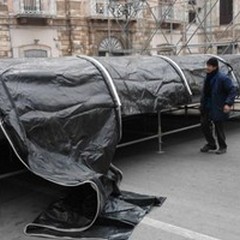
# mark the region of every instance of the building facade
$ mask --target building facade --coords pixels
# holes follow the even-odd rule
[[[157,18],[159,18],[162,25],[158,30],[154,36],[151,43],[155,53],[168,54],[186,54],[201,53],[224,54],[228,54],[239,53],[240,27],[240,1],[236,0],[175,0],[159,0],[156,14]]]
[[[240,30],[240,2],[236,0],[150,0],[121,0],[117,1],[101,0],[0,0],[0,58],[17,57],[56,57],[80,54],[95,55],[105,55],[110,54],[114,55],[133,54],[164,54],[168,55],[175,54],[202,53],[206,52],[217,53],[239,53],[238,45]]]
[[[56,57],[80,54],[95,55],[105,55],[107,51],[116,51],[116,54],[122,55],[123,51],[126,47],[126,40],[122,33],[122,29],[120,24],[114,20],[113,16],[109,17],[108,14],[107,1],[101,0],[6,0],[8,1],[0,0],[0,34],[1,38],[0,47],[0,57]],[[130,21],[129,28],[128,38],[131,38],[133,29]],[[111,27],[111,32],[108,31]]]

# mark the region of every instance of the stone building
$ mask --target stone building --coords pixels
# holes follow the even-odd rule
[[[239,53],[240,31],[240,0],[168,0],[158,0],[158,7],[155,9],[157,18],[163,19],[162,28],[157,31],[152,40],[151,47],[155,49],[155,53],[168,54],[183,54],[202,53],[225,54]],[[164,19],[162,16],[165,14]]]
[[[109,51],[115,51],[115,55],[122,55],[127,43],[126,38],[122,32],[121,24],[114,20],[113,16],[108,17],[107,1],[103,0],[0,0],[0,34],[1,38],[0,47],[0,57],[55,57],[72,55],[77,54],[100,55],[104,55]],[[128,23],[128,39],[132,38],[133,31],[132,22]],[[111,27],[111,32],[108,31]]]
[[[95,55],[104,55],[109,54],[118,55],[139,53],[156,54],[181,54],[205,52],[220,53],[225,52],[229,53],[238,52],[238,38],[240,26],[238,25],[240,14],[240,3],[236,0],[152,0],[145,1],[141,0],[120,0],[116,1],[102,0],[0,0],[0,57],[56,57],[80,54]],[[115,4],[109,6],[109,1]]]

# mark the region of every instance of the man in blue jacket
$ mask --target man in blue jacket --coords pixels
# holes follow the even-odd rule
[[[208,152],[212,150],[217,150],[215,154],[222,154],[227,152],[227,147],[223,124],[228,118],[234,102],[236,95],[236,89],[233,84],[231,79],[227,76],[219,71],[219,64],[217,58],[210,58],[207,62],[207,75],[204,84],[200,108],[201,112],[201,124],[203,133],[207,142],[207,143],[202,149],[201,147],[201,152]],[[215,131],[219,147],[218,151],[217,148],[216,141],[213,135],[213,125],[215,126]]]

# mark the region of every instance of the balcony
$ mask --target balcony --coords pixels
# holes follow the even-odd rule
[[[110,12],[108,8],[108,1],[104,0],[90,0],[89,13],[88,12],[89,17],[104,18],[113,17],[113,16]]]
[[[141,4],[134,4],[134,1],[128,1],[130,2],[122,1],[116,1],[117,5],[109,5],[110,1],[106,0],[89,0],[88,7],[88,13],[87,14],[89,18],[99,19],[116,18],[123,20],[126,19],[127,15],[130,16],[132,20],[134,20],[138,17],[141,17],[142,10],[141,9]],[[144,2],[140,0],[139,3],[140,3]]]
[[[89,2],[87,12],[87,16],[90,18],[99,18],[103,19],[106,18],[113,17],[108,8],[108,1],[106,0],[89,0]]]
[[[168,26],[172,24],[174,29],[175,28],[176,28],[185,22],[185,13],[183,9],[181,9],[182,6],[178,4],[170,5],[172,4],[161,3],[159,5],[152,8],[152,12],[153,12],[157,21],[162,24],[163,27],[170,27]]]
[[[18,1],[15,1],[14,4],[14,12],[16,17],[19,18],[34,18],[34,19],[38,18],[43,19],[50,18],[56,15],[56,5],[55,0],[22,0]]]

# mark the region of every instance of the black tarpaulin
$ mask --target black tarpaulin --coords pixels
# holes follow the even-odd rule
[[[238,83],[233,77],[231,73],[231,69],[229,67],[228,63],[229,63],[231,67],[232,63],[227,60],[230,59],[226,56],[204,55],[189,55],[187,56],[171,56],[171,58],[182,70],[185,76],[192,91],[192,97],[191,102],[194,103],[198,103],[200,99],[203,84],[206,74],[205,67],[206,69],[206,64],[207,60],[211,57],[217,57],[219,60],[219,65],[220,71],[221,71],[226,74],[232,79],[234,84],[235,84],[236,88],[240,88]],[[233,65],[234,73],[239,72],[240,72],[240,68],[235,65],[234,67]],[[240,60],[240,56],[234,57]]]
[[[123,116],[148,113],[152,113],[162,109],[166,109],[180,105],[186,104],[191,102],[191,98],[178,72],[166,61],[158,57],[140,57],[132,56],[134,57],[115,58],[117,57],[97,58],[104,66],[107,69],[115,83],[122,105],[122,114]]]
[[[3,132],[21,161],[30,171],[47,180],[71,189],[70,194],[64,198],[53,203],[31,224],[26,227],[26,234],[33,235],[63,237],[95,237],[107,239],[127,239],[135,226],[152,207],[163,203],[165,199],[119,191],[119,186],[122,176],[121,172],[111,164],[117,144],[121,136],[121,118],[130,115],[150,113],[199,101],[202,86],[205,75],[204,65],[209,56],[199,55],[186,57],[174,57],[168,58],[160,56],[148,57],[139,56],[129,57],[90,58],[85,56],[54,59],[27,59],[2,61],[0,69],[0,125]],[[221,67],[229,70],[224,62]],[[236,59],[231,60],[237,66]],[[235,75],[240,70],[234,69]]]
[[[22,163],[34,173],[52,182],[65,186],[79,186],[86,185],[94,191],[93,214],[79,222],[78,229],[87,229],[93,224],[103,208],[106,200],[120,180],[121,174],[117,171],[111,171],[111,162],[119,136],[119,122],[116,103],[100,70],[87,61],[76,58],[31,60],[27,61],[17,60],[12,60],[7,63],[8,67],[2,70],[0,85],[1,127]]]
[[[65,198],[57,201],[53,203],[31,224],[26,227],[26,231],[28,235],[33,236],[75,238],[87,238],[117,240],[124,240],[129,238],[134,228],[152,208],[154,206],[161,206],[165,200],[165,198],[155,198],[157,197],[143,195],[126,192],[121,192],[119,195],[111,194],[105,202],[105,204],[100,214],[89,229],[79,228],[85,220],[93,217],[95,213],[93,205],[96,202],[93,190],[91,193],[91,188],[84,186],[82,189],[78,188]]]
[[[35,236],[62,237],[100,237],[106,239],[127,239],[134,227],[153,206],[161,204],[166,199],[146,196],[139,202],[140,195],[126,194],[121,192],[118,188],[122,175],[120,171],[110,164],[120,137],[120,121],[119,106],[111,84],[103,68],[90,60],[73,57],[72,58],[54,59],[8,60],[2,64],[0,87],[0,106],[1,128],[21,161],[27,168],[37,175],[47,180],[71,189],[70,193],[63,199],[58,200],[52,204],[31,224],[26,227],[25,232],[29,235]]]
[[[118,117],[116,111],[116,105],[113,98],[109,92],[106,82],[100,71],[87,61],[75,58],[65,58],[65,59],[38,60],[25,61],[18,64],[16,60],[12,66],[4,70],[1,76],[0,96],[1,116],[3,127],[14,144],[24,164],[28,167],[35,173],[51,181],[65,185],[78,185],[80,182],[91,179],[98,174],[107,174],[119,137]]]
[[[205,69],[207,60],[213,55],[198,55],[176,56],[167,57],[158,55],[160,56],[140,56],[118,57],[101,57],[96,59],[101,62],[110,74],[113,80],[122,104],[122,117],[126,116],[138,114],[152,113],[170,108],[193,103],[198,103],[200,100],[202,88],[206,73]],[[227,64],[228,63],[232,65],[233,71],[237,79],[240,79],[239,55],[235,55],[233,56],[216,56],[219,60],[220,70],[227,74],[233,81],[236,87],[239,88],[239,84],[233,77]]]

